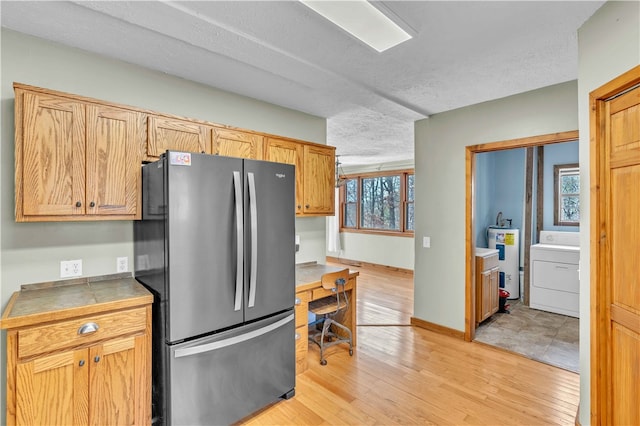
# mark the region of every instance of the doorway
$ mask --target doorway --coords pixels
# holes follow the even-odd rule
[[[478,192],[477,171],[479,155],[487,153],[525,148],[526,168],[531,171],[534,167],[534,148],[558,143],[578,140],[578,131],[571,131],[466,147],[466,293],[465,316],[465,339],[472,342],[476,337],[476,310],[475,255],[476,242],[486,225],[476,215],[476,205]],[[504,319],[503,324],[509,324],[515,335],[519,323],[524,329],[531,328],[526,324],[535,322],[553,324],[559,333],[567,332],[577,334],[577,319],[567,319],[563,316],[552,318],[554,314],[528,309],[529,248],[531,244],[532,227],[540,231],[543,222],[541,210],[531,224],[532,194],[525,189],[524,213],[518,220],[522,231],[522,247],[525,269],[524,274],[525,282],[524,305],[517,300],[511,301],[513,317]],[[536,355],[536,344],[527,345],[525,334],[519,336],[527,352],[499,344],[499,339],[511,332],[510,330],[501,330],[502,335],[489,337],[485,333],[480,338],[490,345],[492,341],[498,346],[544,362],[549,361]],[[577,356],[575,361],[566,365],[557,365],[573,371],[577,370]],[[533,173],[529,172],[525,177],[527,189],[532,187]],[[542,187],[541,177],[538,176],[538,185]],[[502,324],[494,324],[494,330]],[[550,341],[549,336],[545,336],[545,341]],[[575,342],[575,349],[577,352],[577,342]],[[568,348],[573,351],[574,346]],[[496,317],[504,314],[497,314]]]

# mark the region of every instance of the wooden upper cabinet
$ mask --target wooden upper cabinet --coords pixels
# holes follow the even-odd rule
[[[335,211],[335,148],[315,145],[304,145],[304,164],[303,168],[304,178],[304,214],[333,215]]]
[[[217,155],[259,160],[263,158],[262,151],[263,136],[252,133],[234,129],[220,128],[213,128],[212,134],[213,154]]]
[[[193,121],[150,115],[148,118],[148,136],[146,156],[146,161],[155,161],[167,150],[172,150],[199,153],[212,153],[211,144],[210,127]]]
[[[85,107],[81,102],[40,94],[16,91],[16,146],[16,220],[20,221],[26,216],[58,216],[82,214],[85,189]],[[78,201],[81,205],[75,206]]]
[[[178,117],[18,83],[14,83],[15,97],[15,221],[135,220],[141,218],[141,162],[155,161],[167,150],[202,153],[291,164],[296,167],[296,214],[300,216],[334,215],[335,147],[227,127],[219,124]]]
[[[87,153],[86,158],[87,174],[87,213],[101,215],[122,215],[137,216],[140,204],[140,190],[141,186],[140,157],[141,140],[144,140],[144,116],[139,113],[102,106],[92,105],[87,107]]]
[[[296,142],[292,141],[267,137],[265,140],[265,160],[281,163],[290,164],[295,166],[296,178],[296,201],[295,210],[297,215],[303,214],[303,186],[302,182],[303,176],[303,164],[304,146]]]
[[[145,115],[138,112],[93,104],[62,96],[16,88],[15,114],[16,134],[15,145],[16,177],[16,221],[56,221],[114,219],[138,219],[141,213],[140,192],[140,148],[145,137]]]
[[[265,138],[265,160],[296,165],[296,215],[331,215],[335,213],[334,200],[335,172],[335,147],[312,144],[307,144],[296,141],[273,138]]]

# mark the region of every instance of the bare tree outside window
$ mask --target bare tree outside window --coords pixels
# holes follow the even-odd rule
[[[385,176],[381,177],[362,179],[361,212],[361,227],[365,228],[391,230],[400,230],[399,223],[400,191],[400,176]]]
[[[578,164],[554,165],[554,225],[565,226],[578,226],[580,219],[580,205],[579,201],[580,191],[580,180]]]
[[[406,225],[406,230],[414,231],[414,174],[406,175],[407,182],[406,187],[406,217],[405,221]]]
[[[413,171],[403,171],[368,174],[360,176],[347,176],[345,185],[341,188],[341,228],[346,231],[350,230],[366,232],[385,232],[412,235],[414,223],[413,204],[414,186]]]

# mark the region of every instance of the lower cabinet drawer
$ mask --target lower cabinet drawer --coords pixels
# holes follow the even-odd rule
[[[47,325],[27,328],[18,331],[18,357],[23,358],[62,349],[81,346],[103,340],[138,332],[143,332],[146,327],[146,308],[136,308],[130,310],[76,318]]]

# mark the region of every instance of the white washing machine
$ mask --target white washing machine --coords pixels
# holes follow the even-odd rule
[[[530,252],[530,307],[541,310],[579,318],[579,277],[578,272],[580,252],[578,232],[548,231],[541,231],[539,244],[532,245]]]

